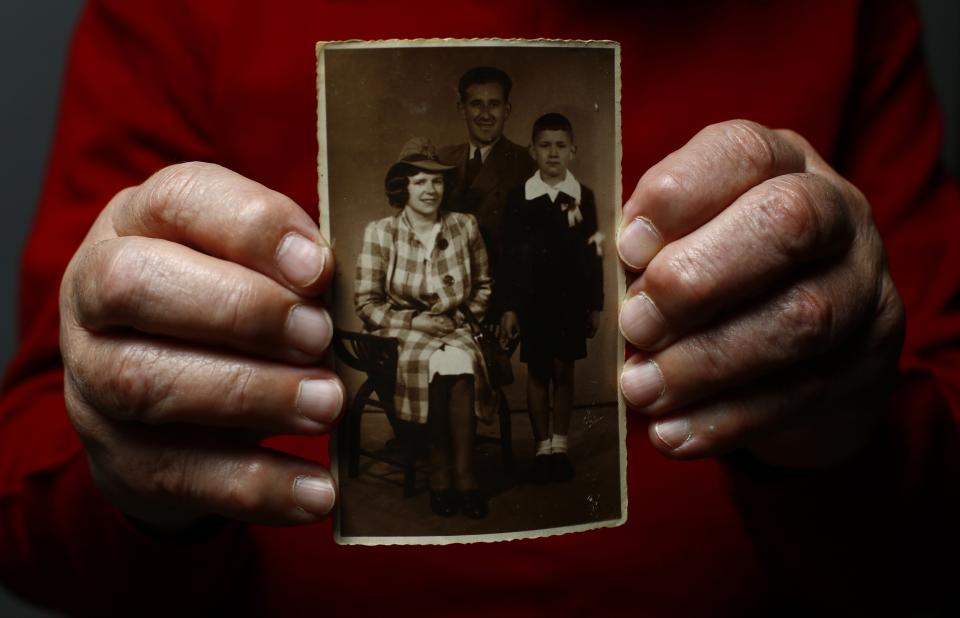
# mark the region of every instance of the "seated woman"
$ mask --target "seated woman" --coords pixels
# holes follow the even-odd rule
[[[486,517],[488,507],[474,474],[473,449],[477,418],[490,419],[496,411],[485,372],[482,355],[465,322],[462,307],[466,306],[479,319],[484,318],[491,292],[487,253],[474,216],[445,210],[444,206],[454,167],[441,164],[429,139],[415,138],[406,143],[397,162],[387,171],[385,186],[388,202],[401,212],[367,224],[356,273],[355,307],[367,330],[376,335],[399,338],[400,344],[395,405],[400,420],[427,424],[430,441],[430,502],[433,512],[443,516],[463,515],[474,518]]]

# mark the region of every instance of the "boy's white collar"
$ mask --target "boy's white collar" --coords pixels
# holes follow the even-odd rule
[[[548,195],[552,202],[556,201],[557,195],[562,192],[572,197],[579,204],[581,200],[581,185],[569,170],[566,171],[565,179],[554,186],[549,185],[543,181],[539,169],[535,174],[528,179],[525,184],[525,200],[532,200],[544,195]]]

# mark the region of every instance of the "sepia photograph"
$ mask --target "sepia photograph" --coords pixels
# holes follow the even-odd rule
[[[625,416],[617,381],[624,353],[616,316],[625,285],[614,245],[620,209],[619,47],[606,41],[442,40],[317,43],[320,226],[337,251],[337,270],[328,302],[335,325],[333,362],[347,387],[349,401],[330,453],[340,493],[335,526],[336,540],[345,544],[437,544],[529,538],[620,525],[626,518]]]

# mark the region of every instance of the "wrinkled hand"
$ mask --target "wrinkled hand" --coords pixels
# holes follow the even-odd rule
[[[61,346],[65,367],[65,391],[68,413],[87,450],[94,479],[106,496],[126,513],[154,525],[177,527],[213,513],[252,522],[282,525],[314,522],[328,513],[336,494],[329,472],[317,464],[258,446],[261,439],[270,434],[321,434],[329,430],[342,409],[344,387],[330,371],[315,366],[329,344],[333,324],[315,297],[328,285],[333,269],[331,254],[310,217],[290,199],[223,168],[209,164],[190,163],[165,168],[139,186],[123,190],[105,207],[67,268],[60,291]]]
[[[411,321],[411,328],[425,333],[435,337],[442,337],[448,335],[456,329],[456,325],[451,318],[445,315],[437,315],[426,313],[418,313]]]
[[[650,440],[663,453],[680,459],[712,456],[745,446],[766,463],[815,467],[835,464],[855,454],[869,439],[881,415],[902,344],[904,325],[903,306],[886,267],[884,250],[865,197],[827,165],[804,139],[789,131],[775,131],[743,120],[710,126],[645,173],[625,207],[618,248],[626,268],[641,274],[630,287],[619,316],[622,333],[639,350],[627,362],[621,377],[622,391],[632,407],[651,417]]]
[[[505,311],[501,317],[500,324],[501,344],[505,344],[516,339],[520,335],[519,320],[518,315],[513,311]]]

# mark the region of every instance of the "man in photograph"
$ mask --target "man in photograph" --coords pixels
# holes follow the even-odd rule
[[[520,185],[537,170],[526,148],[512,142],[502,134],[511,110],[510,97],[513,81],[503,70],[493,67],[481,66],[469,69],[461,77],[458,86],[459,99],[456,107],[466,123],[469,138],[466,143],[444,147],[438,153],[441,161],[457,167],[457,181],[451,201],[452,209],[476,215],[488,251],[494,281],[498,278],[502,245],[501,219],[508,194]],[[489,319],[498,320],[495,288]]]

